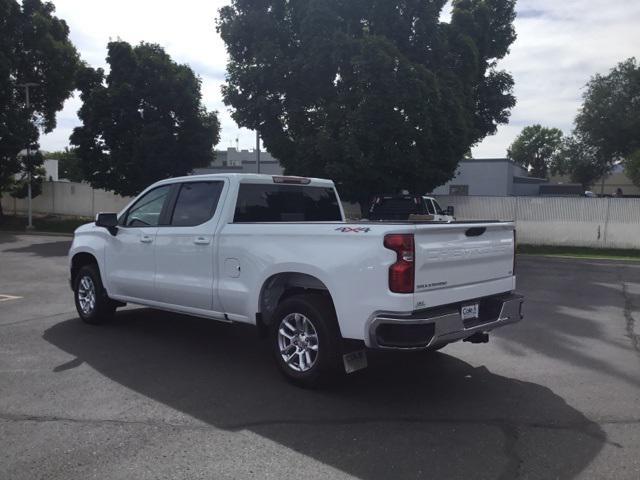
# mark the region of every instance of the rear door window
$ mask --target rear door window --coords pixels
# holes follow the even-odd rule
[[[333,188],[313,186],[256,184],[245,183],[240,185],[234,218],[235,223],[258,222],[294,222],[327,221],[337,222],[342,221],[342,217],[337,197]]]
[[[213,217],[217,206],[224,183],[220,181],[214,181],[210,182],[188,182],[181,184],[171,219],[170,225],[175,226],[197,226],[207,221]]]

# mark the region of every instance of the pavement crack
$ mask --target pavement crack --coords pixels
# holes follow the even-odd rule
[[[448,424],[473,425],[483,425],[501,428],[509,438],[517,437],[516,429],[521,428],[563,430],[570,430],[579,431],[588,434],[585,430],[591,425],[640,424],[640,419],[633,418],[627,419],[587,420],[576,422],[531,422],[512,419],[489,418],[485,419],[463,418],[441,418],[402,416],[396,417],[360,417],[317,419],[310,418],[290,419],[268,419],[237,423],[217,424],[201,423],[197,424],[151,420],[135,420],[67,417],[48,415],[0,413],[0,421],[62,422],[96,424],[139,425],[173,427],[192,429],[204,429],[213,427],[228,430],[237,430],[276,426],[297,426],[301,425],[316,426],[351,425],[381,423]]]
[[[624,299],[624,316],[626,321],[626,325],[627,335],[630,338],[632,345],[637,352],[640,353],[640,335],[635,333],[635,320],[632,314],[634,307],[630,296],[628,290],[627,284],[624,282],[622,282],[622,291]]]
[[[505,456],[507,459],[507,464],[498,478],[501,480],[510,480],[519,478],[521,473],[521,469],[523,462],[517,451],[517,443],[520,437],[518,427],[512,424],[504,424],[500,427],[505,437],[504,452]]]

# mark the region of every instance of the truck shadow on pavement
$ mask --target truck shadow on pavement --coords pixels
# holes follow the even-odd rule
[[[37,243],[32,243],[27,246],[4,250],[7,252],[18,253],[24,253],[42,257],[63,257],[67,256],[71,244],[71,240],[65,240],[59,241]]]
[[[251,327],[225,324],[147,309],[122,310],[110,325],[91,327],[74,318],[55,325],[45,331],[44,339],[77,358],[53,369],[61,375],[71,375],[74,367],[84,362],[110,379],[149,398],[219,428],[234,431],[247,430],[329,466],[363,479],[414,478],[514,478],[521,475],[531,478],[572,478],[581,472],[608,442],[602,430],[546,387],[493,374],[487,367],[476,367],[446,354],[419,354],[370,355],[370,368],[348,377],[328,390],[303,390],[285,383],[271,360],[266,343],[258,339]],[[294,473],[299,466],[290,465]]]

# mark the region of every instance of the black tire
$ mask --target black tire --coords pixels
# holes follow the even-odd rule
[[[312,388],[328,384],[340,371],[340,335],[334,308],[331,301],[325,296],[318,294],[301,294],[287,298],[275,309],[270,326],[270,333],[269,338],[275,360],[282,374],[291,382],[298,386]],[[289,352],[298,356],[288,363],[284,357],[289,353],[281,353],[281,342],[294,342],[280,334],[281,327],[287,334],[293,333],[289,328],[285,327],[285,319],[291,324],[300,321],[300,316],[305,317],[313,328],[306,330],[302,327],[303,334],[297,337],[299,343],[305,332],[315,331],[317,339],[315,354],[312,349],[314,344],[312,333],[304,341],[301,349],[299,345],[289,344]],[[299,370],[300,355],[307,359],[306,353],[295,353],[303,351],[309,353],[312,360],[310,367],[307,360],[302,361],[308,369]]]
[[[106,291],[103,286],[97,265],[86,265],[81,267],[74,279],[74,298],[77,311],[81,319],[86,323],[95,325],[104,323],[112,318],[116,308],[116,304],[107,295]],[[90,297],[92,288],[94,300],[93,303],[87,301]]]

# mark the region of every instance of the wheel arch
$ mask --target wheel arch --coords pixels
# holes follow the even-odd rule
[[[83,266],[90,265],[95,265],[98,269],[98,271],[102,278],[102,273],[100,270],[99,263],[95,255],[93,253],[82,251],[74,254],[71,259],[70,270],[70,277],[72,288],[75,284],[75,279],[79,271]],[[104,279],[102,279],[103,283],[104,285]]]
[[[329,288],[321,279],[312,274],[295,271],[282,271],[271,275],[263,282],[260,291],[258,302],[258,313],[256,316],[256,322],[259,328],[266,329],[271,322],[273,313],[280,303],[286,299],[294,295],[308,293],[320,294],[326,296],[331,303],[335,312],[335,304]]]

